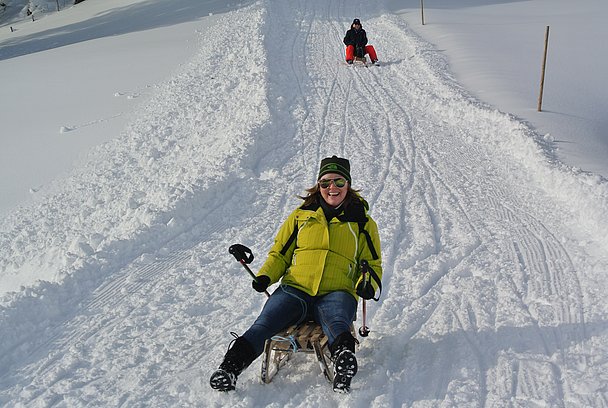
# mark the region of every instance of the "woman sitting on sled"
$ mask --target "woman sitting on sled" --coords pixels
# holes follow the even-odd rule
[[[369,54],[372,64],[376,64],[378,60],[376,52],[372,45],[367,45],[368,41],[365,30],[363,29],[359,19],[354,19],[350,29],[347,31],[343,41],[346,46],[346,61],[348,64],[352,64],[355,57],[362,58],[367,54]]]
[[[349,392],[351,380],[357,372],[357,362],[354,354],[356,341],[350,330],[355,317],[359,297],[370,300],[379,286],[382,273],[379,236],[376,224],[367,213],[368,204],[351,186],[350,164],[348,160],[334,156],[322,160],[316,184],[308,190],[303,204],[289,216],[280,229],[266,261],[251,284],[256,291],[263,292],[272,284],[281,281],[280,285],[267,300],[259,317],[245,333],[234,340],[217,371],[210,378],[210,387],[223,391],[235,390],[237,376],[263,353],[265,341],[292,325],[312,320],[320,324],[327,338],[334,365],[334,391]],[[360,261],[366,260],[374,273],[373,279],[363,279],[359,269]]]

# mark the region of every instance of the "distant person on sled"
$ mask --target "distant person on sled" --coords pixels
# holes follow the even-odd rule
[[[372,63],[375,64],[378,60],[376,52],[372,45],[367,45],[368,41],[365,30],[363,29],[359,19],[354,19],[350,29],[347,31],[343,41],[346,46],[346,61],[348,64],[352,64],[355,57],[362,58],[368,53]]]
[[[263,353],[266,341],[292,325],[310,321],[318,323],[327,337],[334,366],[334,391],[349,392],[351,381],[358,369],[355,353],[356,339],[351,332],[359,298],[370,299],[374,298],[376,290],[381,287],[382,270],[380,252],[380,241],[376,222],[367,214],[368,204],[351,185],[350,162],[346,159],[334,156],[322,159],[316,183],[308,189],[303,204],[291,213],[279,230],[267,259],[260,269],[251,287],[259,292],[265,292],[269,286],[280,281],[280,285],[269,297],[256,321],[244,334],[234,340],[219,367],[210,378],[210,387],[222,391],[235,390],[237,376]],[[360,269],[361,261],[366,261],[371,268],[367,274],[362,274]],[[276,180],[275,187],[280,188],[287,180]]]

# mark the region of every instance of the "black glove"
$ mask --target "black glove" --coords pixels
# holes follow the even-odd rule
[[[258,292],[264,292],[268,287],[270,283],[270,278],[265,275],[261,275],[257,277],[257,280],[253,280],[252,283],[252,288]]]
[[[358,285],[356,289],[356,291],[357,295],[364,299],[368,300],[373,298],[375,293],[375,291],[370,281],[361,281]]]

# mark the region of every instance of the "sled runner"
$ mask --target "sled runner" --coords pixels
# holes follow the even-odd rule
[[[368,60],[366,56],[360,57],[358,57],[354,56],[352,62],[344,61],[340,62],[348,66],[363,67],[368,68],[372,66],[376,67],[381,65],[378,61],[374,62]]]

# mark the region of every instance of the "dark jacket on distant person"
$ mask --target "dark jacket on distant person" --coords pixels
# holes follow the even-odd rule
[[[361,28],[357,30],[351,26],[351,28],[347,31],[343,41],[346,46],[352,45],[356,48],[360,47],[364,47],[367,45],[368,41],[365,30]]]

